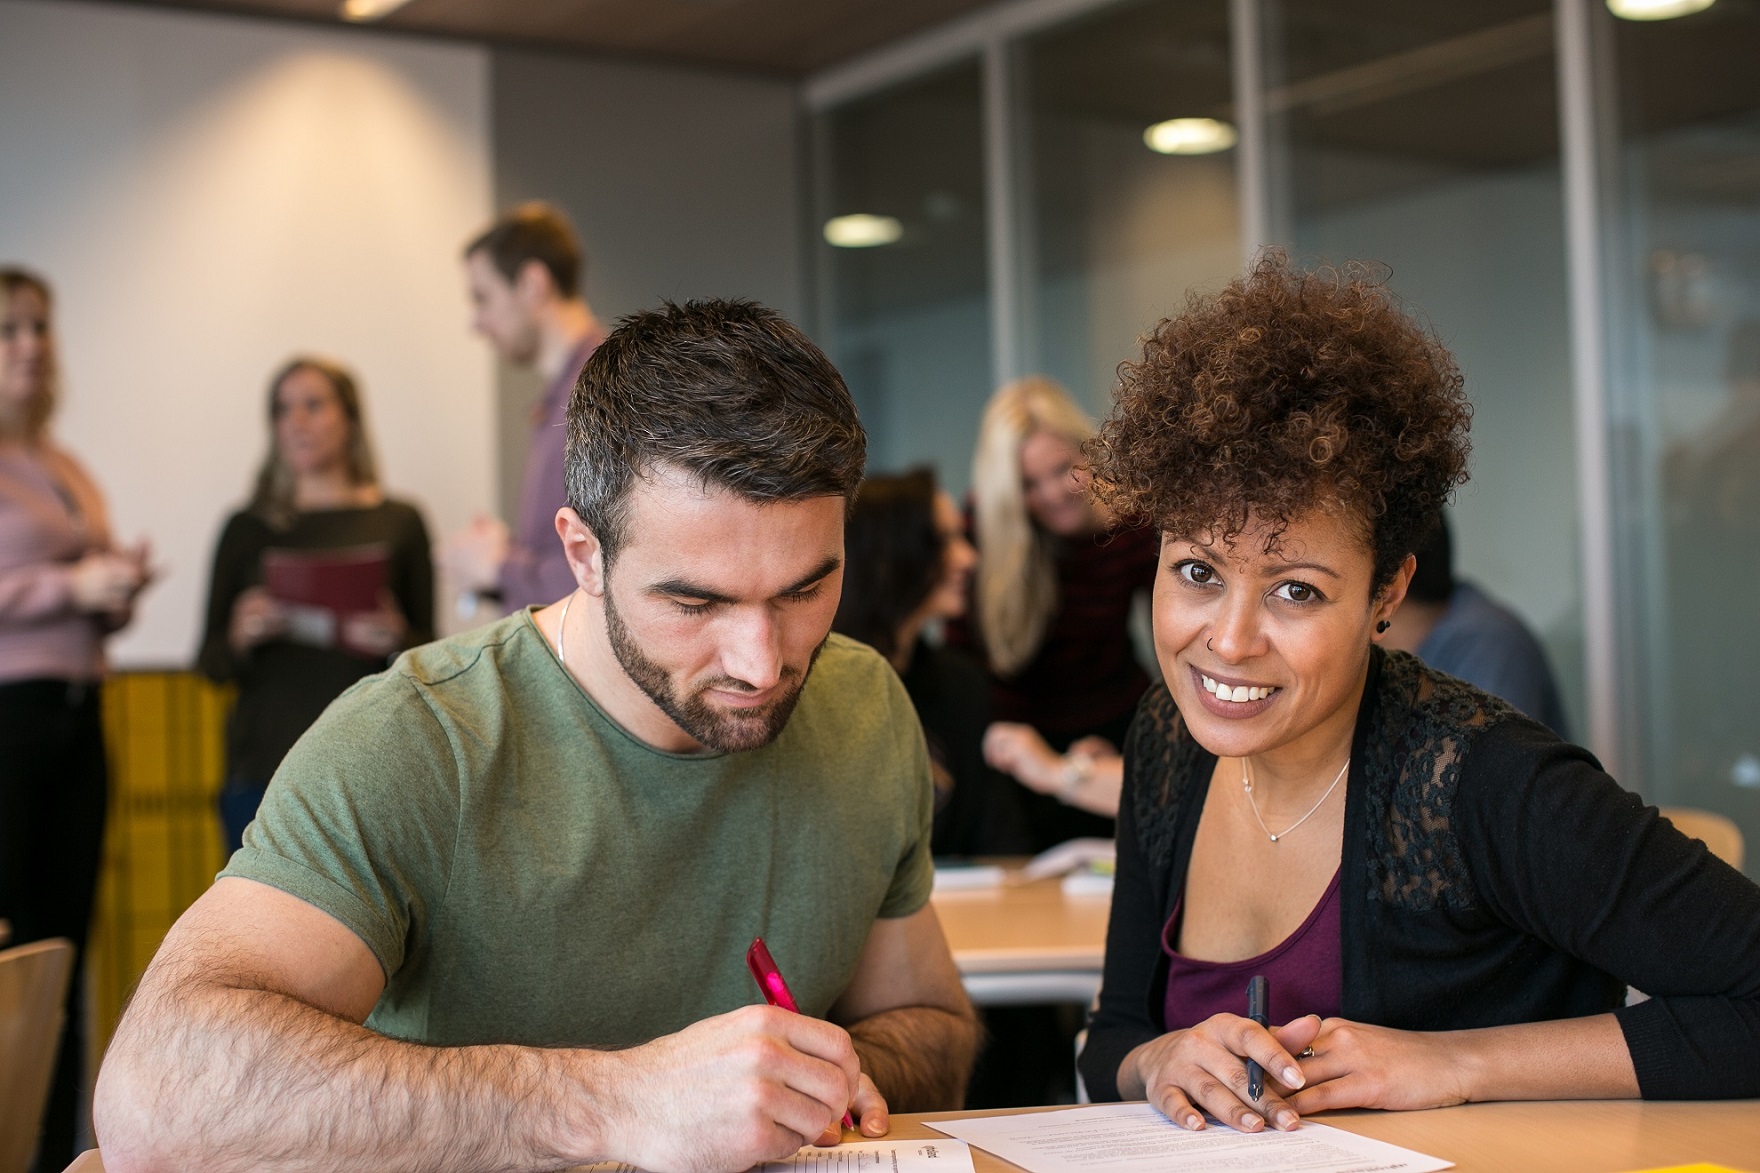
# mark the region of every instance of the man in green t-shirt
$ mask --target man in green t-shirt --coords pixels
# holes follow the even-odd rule
[[[568,408],[568,498],[555,526],[578,588],[559,602],[411,652],[340,697],[286,758],[244,843],[214,886],[178,921],[144,977],[100,1071],[95,1123],[110,1169],[552,1169],[606,1159],[658,1169],[740,1170],[810,1142],[835,1143],[846,1108],[868,1137],[886,1132],[889,1111],[958,1107],[976,1043],[976,1025],[930,905],[930,777],[915,714],[896,677],[873,650],[828,633],[841,589],[844,515],[862,475],[865,441],[837,371],[791,324],[748,302],[701,302],[626,318],[587,363]],[[764,1007],[744,965],[745,948],[763,935],[789,980],[802,1015]]]

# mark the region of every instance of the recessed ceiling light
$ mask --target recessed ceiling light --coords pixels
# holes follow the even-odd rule
[[[354,22],[368,22],[380,19],[408,3],[410,0],[344,0],[340,8],[340,14],[343,19]]]
[[[1634,21],[1652,21],[1672,19],[1696,13],[1711,7],[1715,0],[1606,0],[1607,7],[1616,17]]]
[[[833,246],[844,248],[862,248],[886,245],[899,241],[903,232],[902,224],[896,217],[858,213],[840,216],[826,221],[823,230],[824,239]]]
[[[1238,134],[1234,126],[1226,122],[1209,118],[1176,118],[1154,124],[1144,131],[1144,142],[1150,149],[1162,154],[1179,155],[1202,155],[1226,150],[1234,146],[1238,140]]]

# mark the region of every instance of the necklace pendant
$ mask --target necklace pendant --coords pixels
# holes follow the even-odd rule
[[[1270,840],[1273,844],[1279,841],[1280,836],[1274,834],[1270,836]]]

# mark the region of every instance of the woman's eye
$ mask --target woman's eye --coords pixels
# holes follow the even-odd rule
[[[1192,560],[1180,562],[1176,567],[1176,572],[1187,581],[1196,585],[1207,585],[1215,582],[1215,573],[1213,568],[1203,562]]]
[[[1317,589],[1308,584],[1297,581],[1290,581],[1282,584],[1274,590],[1276,596],[1295,603],[1307,603],[1320,601],[1323,597]]]

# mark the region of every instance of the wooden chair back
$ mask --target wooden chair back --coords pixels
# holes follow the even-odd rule
[[[1711,852],[1738,870],[1742,869],[1745,855],[1743,835],[1737,825],[1725,816],[1701,809],[1681,807],[1662,807],[1659,812],[1667,818],[1683,833],[1704,843]]]
[[[64,1017],[66,995],[75,949],[66,939],[52,939],[0,951],[0,1173],[26,1173],[36,1149]]]

